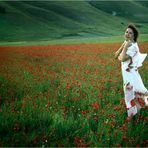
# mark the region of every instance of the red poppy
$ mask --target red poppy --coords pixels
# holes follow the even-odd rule
[[[78,87],[82,86],[80,85],[82,84],[77,84]]]
[[[125,122],[128,122],[130,119],[128,116],[125,118]]]
[[[98,102],[90,105],[91,106],[92,106],[94,110],[98,110],[99,108],[99,103]]]
[[[141,106],[145,106],[145,103],[143,99],[142,98],[138,98],[138,102]]]
[[[99,119],[96,117],[93,118],[95,122],[96,121]]]
[[[128,137],[124,136],[123,135],[122,140],[126,140],[127,138]]]

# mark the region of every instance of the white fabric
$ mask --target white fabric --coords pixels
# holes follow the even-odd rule
[[[148,54],[144,54],[140,53],[138,55],[137,67],[141,67],[143,62],[145,59],[147,55]]]
[[[125,53],[127,54],[131,57],[134,57],[138,51],[138,48],[136,48],[135,44],[131,44],[128,48],[127,52]]]
[[[148,92],[148,91],[144,85],[140,75],[137,68],[141,66],[147,55],[148,54],[143,54],[139,52],[139,48],[137,44],[138,43],[132,43],[132,44],[127,50],[126,54],[127,54],[132,58],[124,62],[121,62],[122,76],[123,76],[124,90],[125,100],[126,106],[128,109],[128,116],[132,116],[136,114],[137,113],[137,109],[136,106],[132,106],[131,103],[132,100],[135,99],[135,92],[143,93]],[[130,64],[130,68],[129,66]]]
[[[140,53],[139,48],[137,43],[132,43],[130,47],[128,49],[126,53],[128,55],[131,57],[132,57],[133,62],[132,66],[136,67],[137,68],[141,67],[143,62],[144,62],[145,58],[146,58],[147,54]]]
[[[127,111],[129,117],[131,116],[135,116],[133,115],[137,114],[138,110],[137,112],[137,108],[138,107],[134,106],[132,107],[128,110]]]

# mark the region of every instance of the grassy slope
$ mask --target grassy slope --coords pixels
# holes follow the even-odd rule
[[[141,33],[145,33],[148,29],[147,25],[142,25],[147,23],[147,2],[143,3],[139,2],[134,2],[130,1],[128,4],[124,2],[120,2],[92,1],[93,2],[85,1],[55,1],[35,1],[14,1],[12,2],[8,1],[4,2],[0,1],[0,7],[5,9],[6,13],[0,13],[0,35],[1,37],[0,42],[13,41],[20,41],[18,42],[27,41],[52,41],[53,39],[57,41],[60,39],[64,40],[72,38],[74,40],[78,40],[87,38],[106,37],[119,35],[123,32],[125,25],[130,21],[136,22],[141,32]],[[117,15],[113,17],[112,12],[116,11]],[[129,15],[127,15],[127,11]]]
[[[147,25],[146,25],[148,22],[148,15],[146,15],[148,12],[148,1],[117,1],[119,2],[113,1],[104,1],[102,4],[102,1],[91,1],[90,4],[98,9],[106,12],[110,14],[113,14],[121,18],[124,18],[132,22],[134,22],[141,31],[142,33],[146,33],[146,32],[148,29]]]
[[[136,1],[117,1],[119,2],[113,1],[104,1],[102,4],[102,1],[90,1],[89,3],[93,6],[99,9],[100,10],[104,11],[110,14],[114,13],[112,12],[116,13],[116,16],[123,17],[123,18],[131,20],[138,23],[148,23],[148,15],[145,14],[148,12],[148,2],[144,1],[146,2]]]

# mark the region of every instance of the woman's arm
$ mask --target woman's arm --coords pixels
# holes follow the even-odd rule
[[[115,57],[116,60],[122,51],[123,49],[123,48],[126,43],[126,40],[121,46],[115,53],[114,57]]]
[[[129,40],[128,42],[126,42],[125,46],[124,46],[122,51],[119,57],[118,58],[119,60],[123,62],[129,60],[130,58],[130,56],[126,54],[127,50],[131,43]]]

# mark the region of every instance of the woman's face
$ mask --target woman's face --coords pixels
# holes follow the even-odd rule
[[[124,35],[126,40],[130,40],[133,41],[134,39],[134,34],[132,29],[131,28],[127,28]]]

